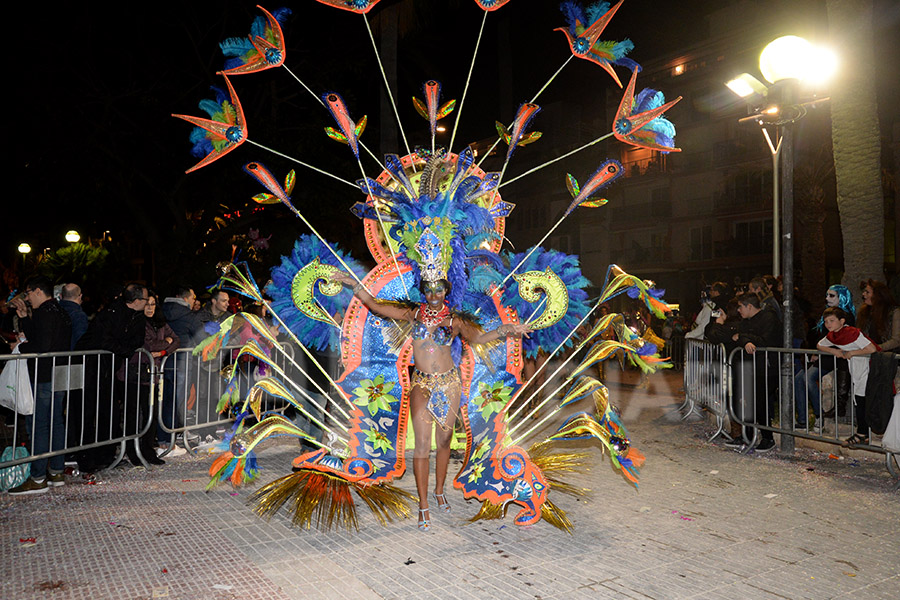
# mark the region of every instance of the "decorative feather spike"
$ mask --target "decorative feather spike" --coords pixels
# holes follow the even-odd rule
[[[612,66],[614,64],[631,67],[638,64],[624,56],[634,47],[629,40],[619,43],[598,41],[600,36],[624,0],[620,0],[611,10],[607,2],[597,2],[585,10],[576,2],[572,1],[563,2],[560,8],[566,17],[568,27],[554,29],[564,32],[573,55],[595,63],[605,70],[621,88],[621,83]]]
[[[237,362],[244,356],[249,356],[269,366],[275,372],[281,374],[281,369],[275,363],[259,345],[254,339],[250,339],[242,346],[234,360]],[[233,379],[236,374],[236,370],[232,370],[230,379]]]
[[[603,163],[574,197],[566,211],[564,216],[568,215],[580,205],[587,200],[594,194],[605,188],[622,175],[624,171],[620,162],[614,159],[610,159]],[[572,185],[571,175],[567,175],[567,187],[571,193],[578,184]]]
[[[213,335],[203,340],[193,349],[192,354],[194,356],[201,354],[204,361],[211,360],[219,351],[223,345],[227,344],[232,332],[232,329],[236,315],[231,315],[224,320],[219,326],[219,331]]]
[[[647,89],[641,92],[636,102],[634,95],[636,80],[639,69],[634,69],[631,77],[617,111],[613,127],[613,135],[619,140],[630,145],[664,152],[680,152],[680,149],[673,147],[675,131],[671,123],[661,115],[681,100],[681,96],[665,104],[662,93]]]
[[[591,438],[597,438],[609,452],[611,459],[611,464],[622,473],[627,480],[637,487],[638,464],[628,456],[632,449],[627,439],[621,436],[608,425],[603,424],[587,413],[581,413],[572,417],[564,423],[556,433],[547,438],[551,440],[573,440]],[[635,450],[635,456],[642,465],[642,455]]]
[[[244,411],[251,402],[250,395],[254,394],[258,396],[263,392],[267,393],[272,396],[283,399],[302,411],[305,412],[300,403],[296,400],[294,396],[281,382],[271,377],[267,377],[255,382],[248,393],[248,398],[244,405]],[[258,420],[260,416],[259,407],[259,400],[256,400],[257,405],[253,411]]]
[[[230,449],[233,455],[239,458],[243,457],[249,453],[265,439],[274,435],[281,435],[294,437],[313,442],[317,441],[304,430],[282,415],[278,414],[271,414],[258,423],[233,437]]]
[[[458,155],[456,166],[456,171],[446,193],[448,197],[454,197],[457,189],[460,183],[463,179],[471,166],[474,162],[474,155],[470,146],[466,146]]]
[[[233,38],[225,40],[219,45],[225,57],[231,57],[226,61],[223,73],[229,75],[238,75],[258,72],[283,65],[286,55],[285,43],[281,25],[291,13],[290,9],[282,8],[274,11],[274,15],[263,8],[258,6],[266,17],[258,17],[254,20],[249,38]]]
[[[393,179],[401,183],[403,191],[409,199],[413,199],[417,197],[417,189],[410,180],[406,174],[402,161],[396,154],[389,154],[385,155],[385,168],[390,172]]]
[[[412,101],[417,113],[425,119],[428,120],[429,118],[427,106],[422,101],[415,97],[412,97]]]
[[[629,345],[613,340],[605,340],[593,346],[586,356],[584,360],[572,371],[571,376],[577,376],[596,363],[605,360],[611,355],[620,349],[629,352],[634,352],[634,349]]]
[[[233,263],[219,264],[218,267],[222,273],[216,285],[217,288],[236,292],[253,299],[257,302],[262,302],[263,299],[256,283],[249,271],[246,275]]]
[[[379,209],[390,208],[391,203],[402,202],[406,200],[405,196],[400,192],[393,190],[389,190],[375,180],[367,177],[356,181],[357,185],[364,194],[370,194],[374,197],[384,201],[380,203]],[[396,222],[396,217],[382,213],[382,221],[389,222]]]
[[[217,101],[202,101],[199,106],[210,115],[211,119],[206,119],[178,114],[171,116],[185,120],[197,127],[190,136],[194,146],[192,151],[195,156],[204,156],[201,161],[186,171],[188,174],[211,163],[237,148],[247,140],[248,132],[241,103],[227,77],[223,74],[229,94],[227,100],[221,91],[213,88],[217,94]]]
[[[436,125],[437,121],[446,116],[451,112],[455,106],[455,100],[452,100],[439,107],[441,84],[434,80],[429,80],[423,86],[423,90],[425,98],[424,103],[413,96],[413,103],[418,113],[424,118],[429,121],[430,127],[430,132],[433,138],[436,132]]]
[[[210,490],[219,484],[228,481],[236,488],[247,482],[253,481],[258,477],[259,471],[255,455],[251,453],[242,458],[237,458],[229,451],[221,454],[215,459],[209,470],[211,479],[205,489]]]
[[[380,0],[316,0],[319,2],[326,5],[359,14],[367,14],[375,5]]]
[[[242,312],[240,314],[244,321],[252,327],[254,331],[267,340],[276,347],[280,347],[279,343],[267,324],[258,316],[251,313]]]
[[[659,318],[665,318],[665,314],[671,311],[671,307],[659,298],[665,290],[657,290],[642,280],[626,273],[622,273],[614,278],[607,286],[599,301],[602,303],[619,294],[626,293],[632,298],[639,299]]]
[[[488,12],[495,11],[511,0],[475,0],[479,7]]]
[[[296,215],[300,214],[291,202],[289,194],[290,190],[281,187],[273,174],[263,164],[256,162],[252,162],[244,165],[244,170],[253,177],[261,184],[268,189],[270,193],[280,200],[284,205]],[[291,171],[286,178],[286,187],[293,188],[295,178],[294,171]]]
[[[333,92],[323,94],[322,99],[330,113],[337,123],[355,157],[359,159],[359,151],[356,130],[357,125],[351,120],[348,110],[344,101],[340,95]]]
[[[519,145],[523,145],[531,142],[540,137],[540,132],[534,132],[537,137],[530,133],[526,139],[525,135],[525,131],[532,120],[541,109],[538,105],[531,103],[524,103],[519,108],[513,124],[504,140],[509,146],[506,158],[507,162],[510,159],[515,149]]]
[[[606,389],[602,383],[591,377],[584,376],[579,378],[572,386],[560,402],[559,407],[561,408],[590,396],[599,388]]]

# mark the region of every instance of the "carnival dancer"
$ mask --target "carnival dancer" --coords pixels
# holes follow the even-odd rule
[[[531,330],[528,325],[519,323],[505,324],[489,332],[482,331],[474,324],[452,312],[445,300],[451,284],[445,279],[430,281],[423,280],[419,288],[426,301],[414,308],[380,303],[348,274],[341,271],[333,279],[353,287],[354,295],[372,312],[387,318],[409,322],[412,326],[413,354],[415,366],[410,394],[410,414],[415,436],[413,467],[419,501],[418,527],[422,530],[430,529],[428,490],[430,473],[429,464],[429,453],[432,446],[432,422],[437,424],[436,439],[435,486],[431,494],[440,509],[449,514],[451,507],[444,494],[444,485],[448,469],[451,440],[460,404],[461,384],[458,369],[453,361],[450,348],[454,338],[459,335],[469,344],[480,345],[511,336],[527,335]]]

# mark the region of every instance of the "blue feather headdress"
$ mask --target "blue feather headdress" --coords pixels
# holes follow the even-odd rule
[[[316,258],[322,263],[343,268],[333,254],[326,249],[322,241],[312,235],[302,235],[295,243],[292,253],[288,256],[283,256],[281,265],[271,269],[271,281],[266,287],[265,291],[272,299],[271,305],[273,309],[303,344],[320,351],[328,349],[337,350],[339,343],[339,331],[333,325],[312,319],[303,314],[294,304],[292,293],[293,279],[298,271]],[[316,300],[328,313],[333,314],[344,310],[352,298],[352,292],[347,288],[335,296],[316,294]],[[359,279],[367,273],[360,263],[338,248],[337,244],[330,244],[331,248],[350,266]]]

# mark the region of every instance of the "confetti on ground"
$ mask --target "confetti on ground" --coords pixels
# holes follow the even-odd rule
[[[764,497],[768,499],[770,499],[774,498],[778,496],[778,494],[772,493],[768,494],[767,493]]]
[[[650,512],[651,510],[652,509],[648,506],[642,506],[639,510],[639,512],[644,513]]]
[[[717,470],[711,470],[709,473],[713,475],[715,475],[719,473],[719,471]]]
[[[37,545],[37,537],[28,537],[26,538],[19,538],[19,541],[22,547],[29,547]]]
[[[213,589],[222,590],[228,591],[233,589],[233,585],[218,584],[216,584],[212,586]]]

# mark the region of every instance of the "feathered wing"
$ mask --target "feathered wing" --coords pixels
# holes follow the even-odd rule
[[[272,298],[271,306],[279,315],[290,329],[305,346],[318,351],[337,351],[341,332],[334,324],[310,318],[299,309],[295,301],[294,288],[294,281],[299,271],[316,258],[323,264],[344,268],[319,239],[311,235],[303,235],[298,238],[290,255],[282,257],[281,264],[271,270],[271,282],[264,291]],[[325,312],[333,316],[337,316],[345,311],[352,298],[352,293],[348,288],[335,295],[330,296],[320,293],[317,286],[313,286],[313,299]],[[330,244],[331,248],[351,267],[356,275],[361,278],[366,274],[364,268],[348,254],[335,244]]]

